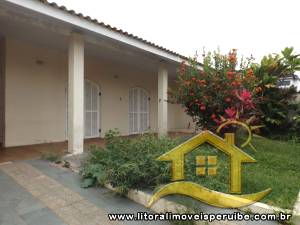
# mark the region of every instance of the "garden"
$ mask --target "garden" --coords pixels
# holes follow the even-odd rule
[[[176,88],[169,90],[169,104],[180,104],[188,115],[192,117],[199,131],[208,130],[215,132],[220,125],[227,121],[238,121],[246,124],[253,129],[252,141],[249,145],[242,148],[241,144],[247,136],[243,129],[236,125],[226,126],[219,135],[223,136],[225,132],[235,132],[237,146],[257,160],[257,163],[244,165],[242,171],[242,194],[258,192],[267,188],[272,188],[272,192],[261,201],[265,203],[287,209],[292,209],[296,201],[300,186],[300,104],[296,100],[297,92],[294,87],[286,88],[280,88],[277,84],[283,78],[293,76],[300,68],[300,56],[294,53],[293,48],[286,48],[279,54],[266,55],[259,63],[255,63],[252,57],[239,59],[235,48],[225,55],[218,52],[209,52],[202,55],[203,61],[199,63],[198,55],[186,62],[182,62],[178,70]],[[156,158],[191,137],[191,135],[186,135],[178,138],[162,137],[158,138],[155,134],[142,135],[135,138],[125,138],[120,136],[117,130],[112,130],[106,134],[106,148],[91,146],[90,155],[82,167],[81,174],[83,178],[82,187],[110,184],[121,194],[125,194],[131,189],[145,189],[154,190],[167,183],[171,183],[171,168],[169,162],[156,161]],[[186,180],[192,181],[214,190],[229,193],[229,162],[227,156],[208,145],[201,145],[185,158],[185,164]],[[218,156],[218,173],[214,176],[198,176],[194,173],[196,165],[195,157],[202,152]]]

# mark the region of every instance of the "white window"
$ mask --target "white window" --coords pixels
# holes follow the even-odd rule
[[[99,94],[100,94],[99,86],[91,81],[85,80],[84,93],[84,134],[85,138],[90,138],[99,137],[100,135],[100,98]],[[66,138],[68,134],[68,128],[67,124],[68,122],[68,89],[66,86]]]
[[[149,128],[149,96],[147,92],[144,89],[140,88],[131,88],[129,92],[129,133],[132,134],[136,134],[146,132]]]

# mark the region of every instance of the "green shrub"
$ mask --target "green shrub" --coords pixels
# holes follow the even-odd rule
[[[277,85],[282,79],[293,76],[298,71],[300,71],[300,55],[295,53],[293,48],[286,48],[279,54],[266,55],[259,63],[254,63],[252,57],[245,59],[238,60],[237,51],[233,49],[229,54],[224,55],[219,52],[204,54],[201,68],[200,69],[197,56],[186,62],[182,62],[178,70],[175,87],[169,89],[169,102],[181,105],[196,124],[197,128],[204,129],[208,129],[213,131],[222,123],[226,120],[235,119],[244,122],[255,115],[255,120],[251,120],[254,124],[260,124],[265,126],[262,130],[263,134],[272,137],[272,135],[279,135],[294,139],[299,136],[299,126],[291,116],[293,114],[300,115],[300,105],[294,101],[297,93],[295,87],[285,88],[279,88]]]
[[[118,190],[119,194],[125,194],[129,189],[142,188],[154,188],[159,184],[168,182],[170,179],[170,164],[156,161],[155,159],[163,153],[168,151],[179,143],[179,140],[176,140],[165,137],[166,138],[158,138],[154,135],[145,135],[132,139],[120,137],[118,131],[109,131],[106,135],[106,148],[99,148],[95,146],[91,146],[91,152],[90,156],[84,164],[81,173],[83,177],[82,187],[88,187],[97,184],[102,185],[106,183],[109,183]]]
[[[256,78],[250,65],[252,64],[252,59],[238,61],[237,52],[234,48],[228,55],[223,55],[219,52],[205,54],[202,62],[203,66],[199,69],[198,59],[196,55],[187,62],[183,62],[180,66],[176,80],[176,86],[169,89],[169,101],[172,103],[180,104],[188,115],[192,117],[198,128],[203,129],[208,129],[213,131],[226,119],[235,119],[241,121],[245,121],[257,114],[258,110],[256,103],[261,99],[255,98],[258,92],[256,88]]]
[[[264,134],[273,135],[283,135],[289,138],[298,135],[296,121],[289,115],[293,112],[296,116],[299,115],[300,109],[300,105],[295,102],[296,93],[296,89],[292,87],[284,89],[277,87],[279,80],[286,77],[292,76],[295,72],[300,70],[300,55],[295,53],[293,48],[286,48],[279,54],[268,55],[264,57],[259,64],[252,65],[254,73],[258,79],[258,84],[262,90],[259,103],[259,107],[261,112],[261,119],[263,124],[265,125]]]
[[[154,135],[145,135],[132,139],[119,137],[117,131],[111,131],[106,134],[107,141],[105,149],[92,146],[90,156],[83,165],[81,172],[83,179],[82,187],[88,187],[97,184],[103,185],[109,183],[118,190],[120,194],[124,194],[130,189],[149,189],[154,190],[159,186],[170,182],[171,171],[170,170],[171,163],[167,162],[155,161],[157,157],[170,150],[184,140],[165,138],[158,138]],[[268,188],[272,188],[272,191],[262,202],[284,208],[291,208],[296,200],[299,189],[300,173],[299,175],[300,148],[300,144],[273,140],[255,136],[252,141],[257,150],[256,152],[249,148],[242,149],[247,153],[254,157],[258,163],[244,164],[242,171],[243,194],[255,193]],[[200,184],[212,190],[229,193],[230,169],[230,159],[222,152],[207,144],[200,146],[190,153],[185,156],[185,180]],[[199,155],[206,156],[217,156],[217,174],[214,176],[196,176],[196,162],[195,158]],[[191,205],[184,204],[190,209]]]

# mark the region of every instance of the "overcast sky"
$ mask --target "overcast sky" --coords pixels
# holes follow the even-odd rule
[[[192,56],[197,50],[200,54],[203,48],[210,50],[214,50],[219,47],[221,51],[227,53],[230,48],[237,48],[240,55],[248,56],[251,54],[258,60],[264,55],[269,53],[278,52],[283,48],[287,46],[294,46],[296,51],[300,53],[300,0],[104,0],[52,0],[58,4],[90,16],[110,25],[117,27],[172,50],[187,56]]]

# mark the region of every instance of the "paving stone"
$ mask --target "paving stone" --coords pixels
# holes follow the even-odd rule
[[[28,225],[25,222],[18,214],[14,209],[13,207],[5,206],[4,207],[3,202],[1,202],[0,213],[0,225]]]
[[[49,209],[48,208],[44,208],[44,209],[39,210],[22,215],[21,218],[29,225],[66,225],[61,219],[57,218],[53,212]]]
[[[36,200],[31,197],[27,197],[27,198],[22,199],[17,205],[15,209],[16,211],[19,215],[23,215],[28,213],[33,212],[46,208],[46,206],[41,202]]]
[[[108,213],[131,213],[144,212],[153,213],[152,211],[128,199],[123,197],[117,196],[111,191],[105,188],[98,187],[86,189],[80,188],[81,178],[79,175],[68,170],[63,170],[52,166],[40,160],[35,160],[27,162],[49,177],[57,181],[62,184],[66,187],[75,192],[79,194],[88,202],[92,203],[93,208],[89,208],[90,211],[95,211],[99,208]],[[122,224],[127,225],[170,225],[169,221],[123,221]],[[106,224],[100,221],[108,217],[99,215],[94,223],[102,225]],[[72,204],[76,207],[81,204],[84,204],[81,202]]]
[[[80,210],[81,213],[85,215],[97,212],[98,208],[99,207],[97,207],[91,203],[89,202],[84,201],[84,202],[82,201],[80,202],[74,203],[73,206],[79,210]]]
[[[35,198],[25,189],[19,185],[10,177],[4,173],[0,169],[0,225],[27,225],[32,224],[29,219],[34,217],[32,215],[38,215],[40,210],[45,210],[46,206],[42,202]],[[48,220],[52,223],[44,223],[50,225],[66,225],[54,214],[49,209],[43,213],[43,218],[51,217],[51,220]],[[40,225],[45,224],[40,221],[35,223]],[[15,169],[10,171],[16,171]],[[51,221],[54,221],[53,224]],[[34,223],[32,219],[33,225]]]
[[[48,208],[37,209],[21,215],[21,218],[29,224],[36,225],[44,224],[45,225],[61,225],[63,220],[67,225],[79,225],[86,224],[85,222],[89,221],[88,224],[93,225],[99,224],[103,225],[118,224],[108,220],[106,212],[81,197],[81,195],[64,186],[58,182],[46,176],[39,171],[37,169],[26,163],[11,163],[13,164],[0,165],[0,169],[10,176],[21,186],[47,206]],[[50,208],[61,220],[49,213]],[[89,207],[87,208],[79,207],[79,203]],[[77,206],[73,204],[78,203]],[[91,211],[87,210],[91,209]]]

